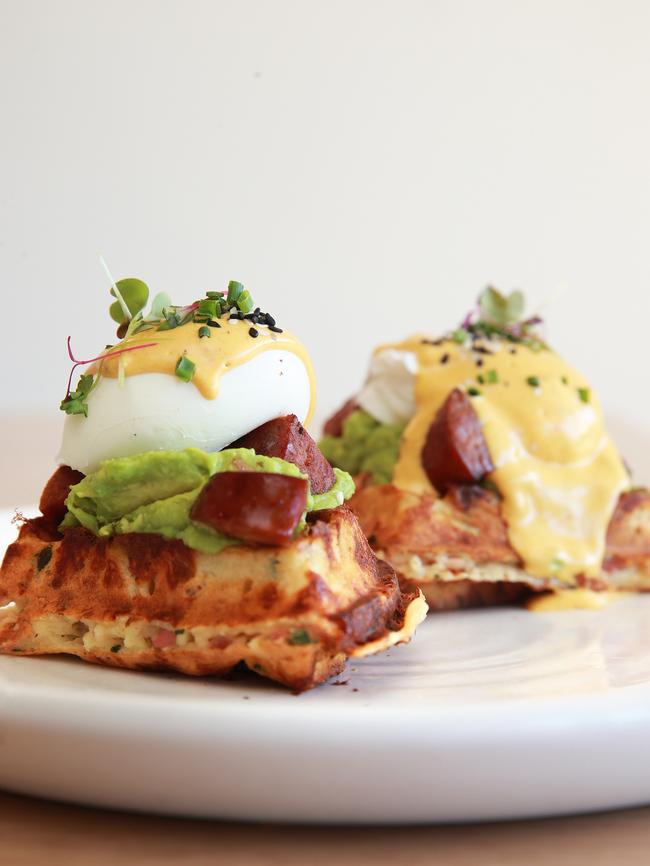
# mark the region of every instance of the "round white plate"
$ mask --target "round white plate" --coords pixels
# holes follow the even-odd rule
[[[72,659],[0,657],[0,788],[80,803],[195,816],[272,821],[383,823],[465,821],[549,815],[650,803],[650,597],[627,597],[604,610],[538,614],[516,609],[497,609],[430,616],[411,645],[352,665],[338,680],[298,697],[253,677],[235,682],[127,672],[91,666]],[[0,545],[9,541],[14,531],[5,512],[0,525]]]

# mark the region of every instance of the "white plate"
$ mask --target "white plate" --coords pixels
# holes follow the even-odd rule
[[[87,804],[196,816],[273,821],[388,823],[487,820],[589,811],[650,802],[650,597],[629,597],[600,612],[536,614],[510,608],[431,616],[412,644],[355,664],[336,681],[298,697],[259,680],[234,682],[126,672],[90,666],[72,659],[0,657],[0,788]],[[2,517],[0,545],[13,536],[6,512]]]

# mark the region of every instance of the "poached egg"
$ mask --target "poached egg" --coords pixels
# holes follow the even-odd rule
[[[274,332],[262,324],[250,329],[247,321],[221,319],[220,327],[211,329],[209,337],[199,337],[197,324],[189,323],[167,331],[145,330],[114,346],[115,350],[151,343],[155,345],[107,358],[89,371],[99,377],[87,399],[88,416],[70,415],[66,417],[58,461],[86,474],[95,471],[103,460],[154,450],[173,450],[194,447],[207,451],[218,451],[258,426],[278,416],[294,413],[304,424],[310,421],[315,400],[315,383],[310,359],[302,344],[289,332]],[[196,366],[191,381],[184,381],[176,375],[176,367],[180,358],[186,358]]]

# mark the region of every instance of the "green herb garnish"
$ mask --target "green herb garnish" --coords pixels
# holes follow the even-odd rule
[[[481,391],[477,388],[472,386],[467,389],[467,394],[472,397],[475,396],[481,396]]]
[[[94,377],[88,374],[80,376],[76,390],[70,391],[67,395],[61,402],[60,409],[69,415],[79,415],[88,416],[88,408],[87,399],[94,385]]]
[[[181,356],[176,364],[175,371],[176,376],[183,381],[190,382],[194,375],[196,368],[195,363],[185,356]]]
[[[487,383],[491,384],[495,384],[499,381],[498,377],[498,373],[496,369],[493,369],[486,372],[486,379]]]
[[[43,548],[39,552],[37,556],[37,569],[39,572],[45,568],[50,561],[52,557],[52,547],[53,546],[49,545]]]
[[[218,316],[220,312],[220,305],[216,299],[206,299],[199,301],[197,314],[210,318],[213,318]]]
[[[211,331],[210,327],[206,326],[202,326],[201,328],[200,326],[198,333],[200,338],[209,337],[207,338],[211,337]]]
[[[300,629],[298,630],[294,630],[288,640],[288,643],[292,645],[305,645],[317,642],[313,641],[308,632],[304,629]]]
[[[525,305],[523,293],[518,290],[506,296],[492,287],[487,287],[479,298],[479,306],[481,321],[493,324],[499,327],[503,328],[516,323],[520,320],[523,314]]]
[[[540,385],[540,381],[538,377],[536,376],[529,376],[526,380],[527,384],[532,387],[539,387]]]
[[[145,308],[149,295],[149,289],[146,283],[139,279],[135,278],[128,278],[117,281],[115,284],[130,315],[127,316],[120,300],[115,301],[111,306],[109,311],[112,319],[119,324],[122,324],[129,321]],[[115,289],[111,288],[110,292],[113,297],[117,297]]]
[[[239,310],[246,315],[252,311],[254,307],[254,302],[250,294],[247,290],[244,290],[239,296],[236,303]]]
[[[580,399],[584,403],[590,403],[590,389],[585,387],[577,388],[578,395]]]
[[[469,337],[469,332],[464,328],[457,328],[451,335],[451,339],[458,344],[462,344],[466,342]]]
[[[228,285],[227,301],[229,305],[235,304],[240,296],[244,290],[243,284],[237,281],[231,280]]]

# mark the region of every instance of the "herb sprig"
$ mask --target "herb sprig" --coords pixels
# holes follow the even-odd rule
[[[452,340],[461,344],[483,338],[501,338],[513,343],[523,344],[535,351],[547,348],[546,344],[534,329],[543,322],[540,316],[524,317],[525,302],[523,293],[517,290],[505,295],[489,285],[480,295],[474,308],[469,312],[460,325],[450,336]]]

